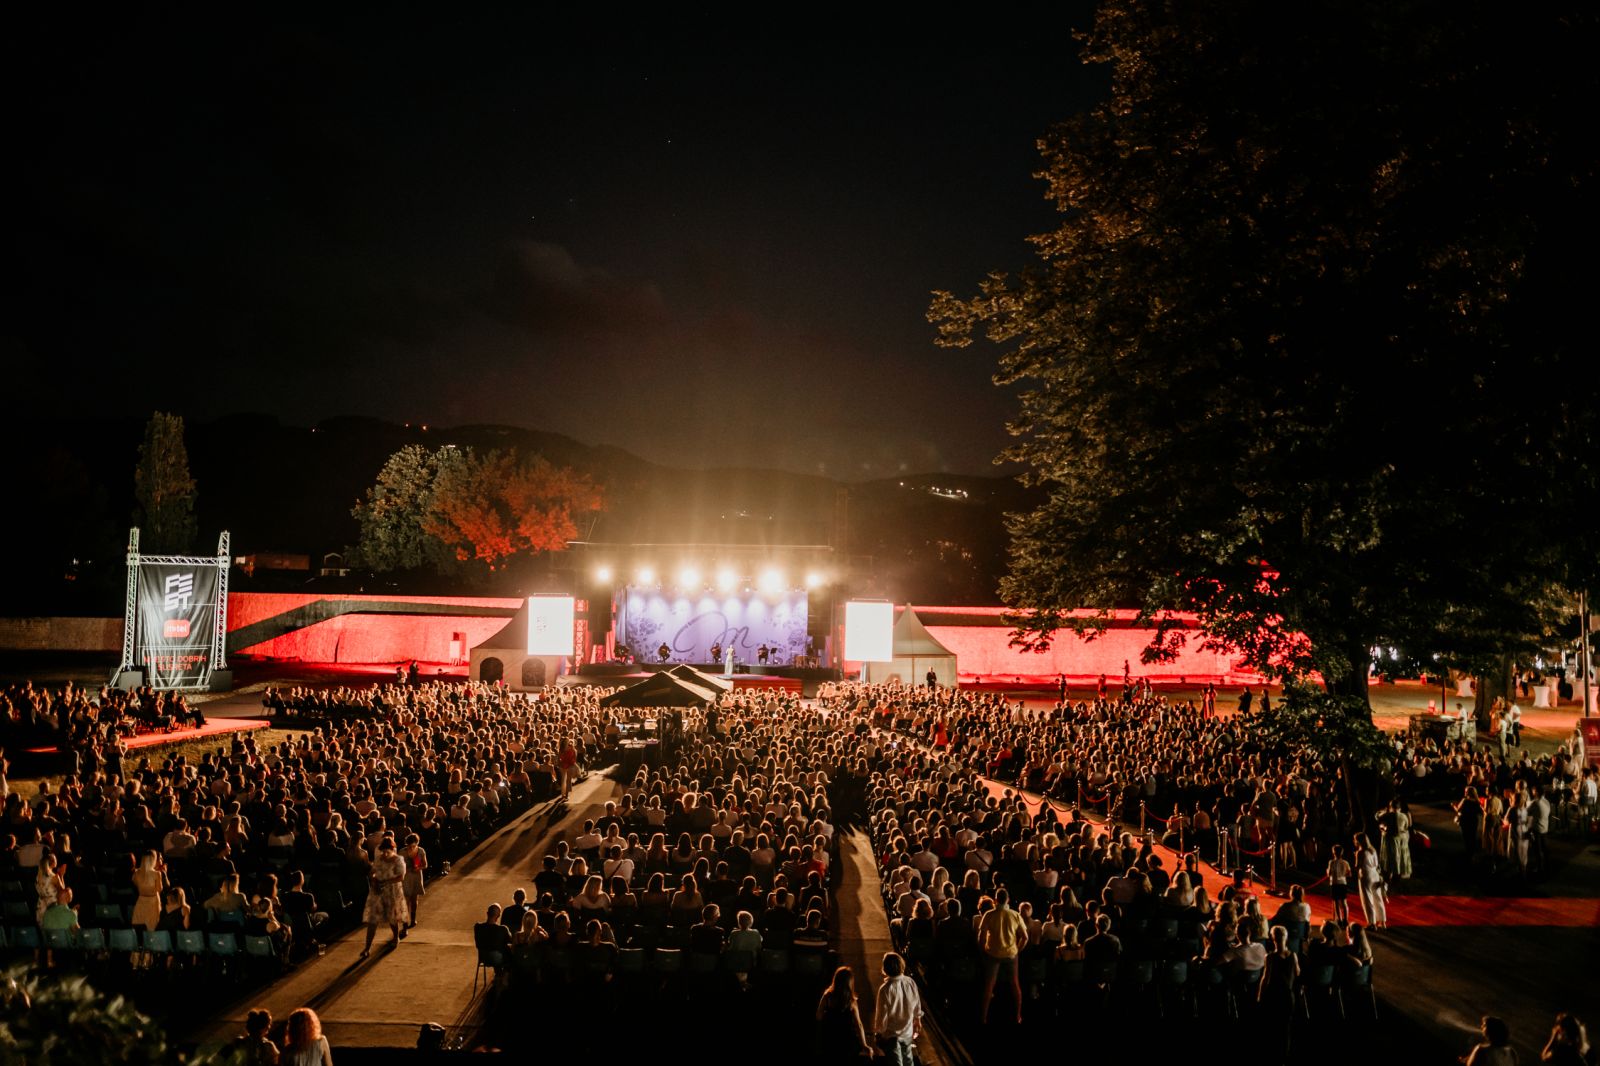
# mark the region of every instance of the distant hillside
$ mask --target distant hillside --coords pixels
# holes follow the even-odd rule
[[[628,543],[830,544],[841,488],[847,492],[847,555],[873,557],[873,593],[924,602],[992,603],[1005,552],[1003,513],[1027,506],[1030,494],[1013,479],[930,474],[852,484],[780,470],[728,469],[692,470],[662,467],[618,448],[591,446],[559,434],[510,426],[409,426],[362,418],[336,418],[308,427],[287,425],[271,416],[239,415],[186,426],[191,468],[198,485],[198,518],[203,550],[211,548],[220,529],[232,530],[234,555],[273,551],[319,556],[354,543],[358,531],[350,512],[389,455],[409,443],[518,450],[587,471],[606,487],[607,508],[583,539]],[[134,508],[133,473],[145,418],[75,422],[70,418],[10,423],[1,433],[17,474],[13,488],[21,513],[6,524],[5,541],[26,564],[0,600],[0,613],[117,613],[121,604],[122,546]]]

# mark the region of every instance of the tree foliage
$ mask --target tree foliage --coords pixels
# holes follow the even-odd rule
[[[1581,510],[1597,489],[1596,372],[1585,307],[1593,279],[1595,158],[1587,115],[1597,97],[1595,17],[1576,5],[1560,16],[1406,1],[1380,5],[1316,4],[1289,20],[1278,6],[1104,3],[1083,43],[1085,60],[1108,68],[1111,89],[1104,103],[1053,128],[1040,143],[1048,192],[1063,216],[1056,229],[1032,238],[1041,262],[1020,274],[991,274],[972,298],[937,292],[930,313],[944,344],[965,345],[978,333],[1003,346],[997,383],[1022,387],[1010,457],[1049,493],[1042,506],[1012,518],[1012,557],[1001,595],[1020,609],[1018,639],[1039,646],[1073,621],[1065,610],[1137,605],[1159,623],[1175,611],[1198,611],[1211,640],[1241,648],[1256,665],[1285,675],[1314,670],[1364,706],[1368,648],[1382,642],[1443,653],[1522,640],[1542,629],[1557,586],[1593,580],[1599,545]],[[1171,655],[1184,635],[1164,627],[1147,657]]]
[[[446,572],[454,563],[454,553],[423,527],[432,509],[435,489],[442,472],[465,461],[465,453],[449,445],[430,452],[420,445],[407,445],[389,457],[362,501],[351,511],[361,528],[357,554],[362,565],[377,571],[418,570],[428,566]]]
[[[481,456],[469,451],[462,461],[441,469],[422,529],[454,554],[458,560],[480,562],[494,571],[516,556],[564,549],[577,535],[576,517],[601,510],[601,492],[591,479],[570,468],[557,466],[538,456],[524,460],[513,448],[505,452],[493,450]]]
[[[15,1063],[30,1066],[111,1066],[115,1064],[150,1064],[156,1066],[185,1061],[168,1043],[162,1027],[120,996],[110,997],[94,989],[85,978],[30,974],[24,966],[6,973],[0,1001],[0,1063]],[[194,1065],[215,1060],[213,1054],[188,1059]]]
[[[139,510],[134,519],[141,528],[141,550],[150,553],[186,553],[193,550],[197,532],[194,512],[196,484],[190,473],[184,438],[184,424],[181,416],[155,412],[148,421],[135,472],[135,489]]]
[[[447,574],[469,565],[496,571],[515,558],[562,549],[578,534],[576,518],[601,509],[601,491],[588,476],[539,457],[521,458],[515,450],[480,453],[447,445],[432,452],[413,444],[392,455],[353,514],[361,525],[359,556],[362,564],[378,571],[414,570],[429,566]]]

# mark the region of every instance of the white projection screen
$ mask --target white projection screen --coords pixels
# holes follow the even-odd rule
[[[575,599],[570,596],[534,596],[528,598],[527,652],[532,655],[569,656],[573,653],[575,614]]]
[[[894,605],[890,602],[868,601],[849,601],[845,605],[844,659],[860,662],[893,662]]]

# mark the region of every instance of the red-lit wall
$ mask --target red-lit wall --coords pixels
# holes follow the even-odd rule
[[[395,605],[413,604],[423,609],[446,607],[516,610],[526,602],[519,598],[306,595],[302,594],[237,593],[229,596],[229,632],[233,634],[250,627],[274,629],[273,620],[282,618],[288,631],[272,633],[248,646],[230,648],[231,655],[322,663],[392,663],[410,660],[450,662],[452,634],[465,633],[465,651],[504,628],[509,617],[421,613],[344,613],[297,626],[293,620],[311,610],[326,612],[340,609],[393,611]]]
[[[1133,677],[1148,677],[1157,682],[1173,682],[1179,679],[1235,684],[1260,683],[1260,674],[1241,665],[1237,653],[1202,651],[1202,633],[1191,629],[1185,646],[1173,662],[1143,665],[1139,656],[1153,638],[1154,629],[1132,625],[1136,613],[1129,611],[1114,612],[1109,629],[1091,639],[1066,631],[1057,636],[1048,650],[1037,654],[1010,646],[1011,628],[1000,623],[1005,609],[918,606],[914,608],[931,636],[956,655],[958,673],[963,680],[1005,677],[1052,679],[1059,674],[1076,681],[1094,680],[1103,673],[1114,683],[1120,682],[1126,662]]]

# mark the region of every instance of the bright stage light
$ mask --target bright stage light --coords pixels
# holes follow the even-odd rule
[[[569,655],[573,653],[575,614],[575,599],[570,596],[534,596],[528,598],[527,652],[531,655]]]
[[[690,589],[700,585],[701,577],[699,570],[693,566],[685,566],[678,572],[678,584],[680,588]]]
[[[730,567],[723,567],[718,570],[717,577],[717,588],[724,593],[731,593],[738,587],[739,577],[738,573]]]
[[[784,589],[785,577],[782,571],[776,568],[767,568],[760,574],[759,587],[763,592],[770,593],[780,592]]]
[[[824,582],[824,578],[821,573],[813,571],[808,573],[805,578],[806,587],[810,589],[815,589],[821,586]]]
[[[647,586],[655,583],[655,573],[652,567],[646,566],[638,568],[637,575],[637,583],[642,586]]]
[[[850,601],[845,604],[844,658],[855,662],[888,662],[894,659],[893,646],[894,605],[886,601]]]
[[[610,566],[602,565],[595,570],[595,580],[599,583],[608,583],[612,580],[613,572]]]

